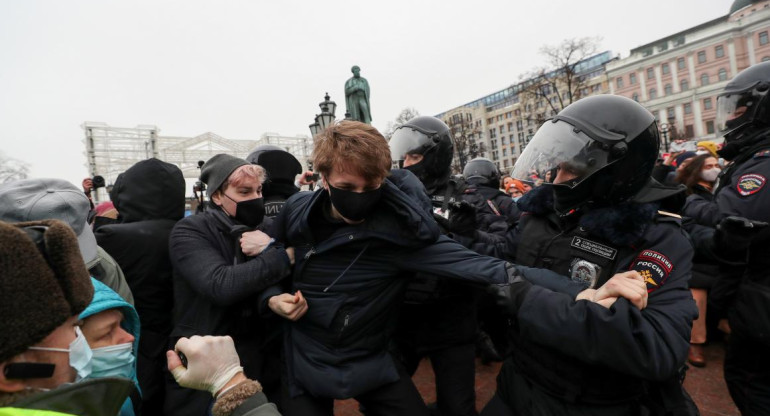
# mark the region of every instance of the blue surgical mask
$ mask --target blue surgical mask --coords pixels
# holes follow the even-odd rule
[[[118,377],[127,378],[133,378],[135,374],[135,366],[134,368],[135,357],[133,353],[133,343],[126,343],[93,349],[92,367],[92,371],[89,378]]]
[[[75,326],[76,338],[69,345],[69,349],[44,347],[31,347],[28,349],[35,350],[61,352],[65,352],[69,353],[69,366],[76,370],[77,374],[75,382],[81,381],[89,376],[92,370],[91,360],[93,355],[92,351],[88,344],[86,339],[79,326]]]

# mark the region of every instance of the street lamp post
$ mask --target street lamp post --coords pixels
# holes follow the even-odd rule
[[[669,148],[668,137],[669,129],[670,127],[668,123],[663,123],[660,125],[660,129],[663,140],[664,147],[663,152],[668,152]]]
[[[309,125],[311,136],[315,139],[317,135],[324,131],[327,127],[333,124],[335,120],[336,104],[334,101],[330,101],[330,97],[327,91],[323,102],[318,103],[322,113],[315,115],[315,122]]]

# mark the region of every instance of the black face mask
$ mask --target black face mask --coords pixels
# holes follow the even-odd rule
[[[371,212],[381,197],[381,187],[370,191],[356,192],[340,189],[329,185],[329,192],[331,201],[335,209],[345,218],[352,221],[360,221],[364,219],[366,215]]]
[[[232,201],[236,203],[236,211],[233,217],[242,224],[252,228],[255,228],[262,223],[265,213],[264,202],[263,198],[256,198],[238,202],[227,196],[223,191],[223,195]]]

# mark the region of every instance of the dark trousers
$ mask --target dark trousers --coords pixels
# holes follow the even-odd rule
[[[398,416],[402,415],[429,416],[429,412],[423,400],[409,376],[402,367],[397,365],[400,378],[399,380],[388,384],[360,395],[354,398],[366,409],[366,416]],[[317,398],[306,394],[291,398],[289,395],[287,382],[282,382],[281,415],[286,416],[333,416],[334,399],[328,398]]]
[[[408,373],[413,375],[421,359],[426,356],[430,359],[435,377],[438,414],[445,416],[474,416],[478,414],[475,407],[475,344],[466,344],[464,345],[455,345],[429,351],[422,354],[418,351],[404,351],[403,355]]]
[[[770,414],[770,354],[768,354],[769,347],[749,337],[733,332],[730,337],[724,365],[724,374],[731,397],[741,412],[743,416],[764,415]]]

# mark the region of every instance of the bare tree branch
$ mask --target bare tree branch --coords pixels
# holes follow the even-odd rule
[[[404,124],[408,121],[415,117],[419,116],[420,114],[417,110],[411,107],[407,107],[402,110],[399,114],[394,121],[388,123],[384,132],[383,135],[387,140],[391,140],[390,139],[397,128]]]
[[[29,174],[29,165],[26,163],[19,160],[7,157],[2,153],[0,153],[0,183],[6,183],[28,178]]]

